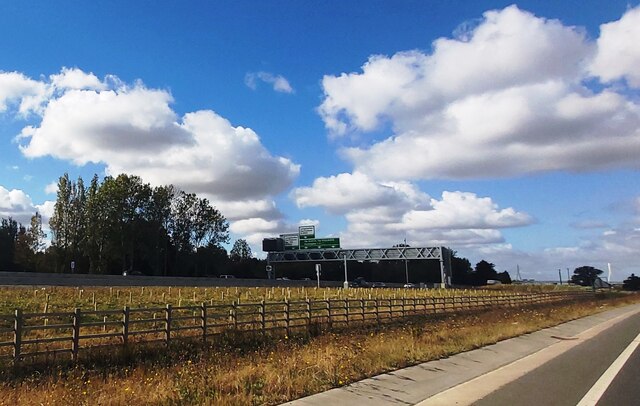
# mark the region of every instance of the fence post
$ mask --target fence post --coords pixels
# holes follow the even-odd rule
[[[306,310],[307,324],[307,328],[309,328],[311,324],[311,315],[312,317],[311,310],[311,306],[310,299],[308,298],[306,298]]]
[[[237,307],[236,302],[234,299],[232,302],[232,307],[230,310],[230,318],[233,325],[234,330],[237,330],[238,325],[237,316]]]
[[[366,315],[365,314],[365,301],[364,299],[360,299],[361,310],[361,314],[363,323],[364,325]]]
[[[286,325],[286,335],[290,337],[290,304],[289,300],[285,297],[284,304],[285,321]]]
[[[261,300],[259,309],[259,313],[261,330],[263,332],[265,332],[266,328],[266,308],[265,301]]]
[[[170,341],[171,335],[171,329],[172,311],[172,307],[171,303],[166,305],[165,314],[165,343],[168,345]]]
[[[207,337],[207,310],[206,303],[202,301],[201,306],[201,321],[202,335],[203,341],[206,345]]]
[[[379,300],[377,297],[375,300],[375,308],[376,322],[379,327],[380,324],[379,305]]]
[[[328,316],[329,328],[332,329],[333,327],[332,310],[331,301],[329,298],[327,301],[327,304]]]
[[[13,342],[14,346],[14,352],[13,356],[14,364],[15,365],[19,364],[21,356],[22,327],[24,322],[22,309],[15,309],[14,330],[14,338]]]
[[[406,316],[406,308],[405,310],[406,304],[406,297],[403,296],[402,299],[402,318],[405,318]]]
[[[129,306],[124,306],[123,317],[123,325],[122,329],[123,345],[125,347],[127,347],[128,343],[129,329],[129,321],[130,311]]]
[[[81,308],[75,308],[74,310],[72,323],[73,327],[72,336],[72,349],[71,353],[73,362],[77,362],[79,349],[80,328],[81,318]]]
[[[345,317],[346,325],[349,326],[349,302],[347,298],[345,298],[344,301]]]

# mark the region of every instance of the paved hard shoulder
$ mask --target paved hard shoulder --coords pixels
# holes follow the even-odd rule
[[[304,406],[336,404],[373,405],[413,405],[436,394],[518,360],[561,341],[558,337],[571,337],[606,322],[610,323],[615,319],[640,312],[640,304],[615,309],[507,340],[475,350],[459,354],[443,359],[429,362],[366,379],[349,385],[286,403],[291,406]]]

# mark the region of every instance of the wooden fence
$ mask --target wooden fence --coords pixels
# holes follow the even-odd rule
[[[48,358],[66,354],[75,362],[81,350],[110,346],[126,347],[135,343],[162,342],[166,344],[173,340],[186,338],[207,340],[225,331],[244,331],[249,332],[278,330],[286,334],[319,325],[331,329],[338,326],[349,326],[357,324],[379,324],[401,318],[495,307],[517,306],[573,300],[593,295],[588,292],[539,292],[541,293],[431,297],[412,297],[377,299],[340,299],[242,303],[235,301],[231,303],[210,305],[203,303],[198,306],[171,306],[148,308],[135,308],[125,307],[121,310],[90,310],[76,309],[72,312],[38,313],[28,313],[16,308],[14,315],[0,315],[0,341],[0,358],[12,360],[15,365],[28,357],[42,356]]]

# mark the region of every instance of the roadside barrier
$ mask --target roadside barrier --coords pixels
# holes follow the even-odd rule
[[[319,326],[330,329],[342,326],[348,327],[365,324],[380,324],[405,318],[490,308],[530,305],[570,301],[594,296],[590,291],[567,291],[562,292],[513,293],[466,296],[353,299],[302,300],[266,301],[247,303],[236,301],[226,304],[211,304],[203,303],[197,306],[171,306],[148,308],[131,308],[127,305],[121,310],[86,310],[77,308],[72,312],[27,313],[17,308],[13,315],[0,315],[0,354],[0,358],[11,360],[16,366],[28,358],[43,357],[47,359],[68,355],[74,363],[78,360],[81,351],[103,347],[125,347],[139,343],[162,342],[166,344],[178,339],[200,339],[205,342],[226,331],[249,332],[262,332],[278,330],[286,334]]]

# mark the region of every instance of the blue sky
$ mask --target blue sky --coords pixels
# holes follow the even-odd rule
[[[26,223],[35,209],[47,215],[56,196],[50,185],[66,171],[74,178],[125,172],[136,174],[152,184],[171,183],[209,198],[230,220],[234,238],[247,238],[258,251],[261,238],[297,229],[300,223],[316,223],[318,236],[340,236],[344,247],[385,246],[407,239],[411,245],[448,245],[476,262],[484,258],[513,273],[518,264],[524,277],[554,279],[558,268],[592,265],[604,269],[611,262],[616,280],[640,270],[636,263],[640,241],[640,182],[637,175],[640,146],[640,12],[636,1],[534,1],[516,3],[493,1],[379,1],[317,2],[304,1],[136,2],[5,2],[0,2],[0,217],[13,217]]]

